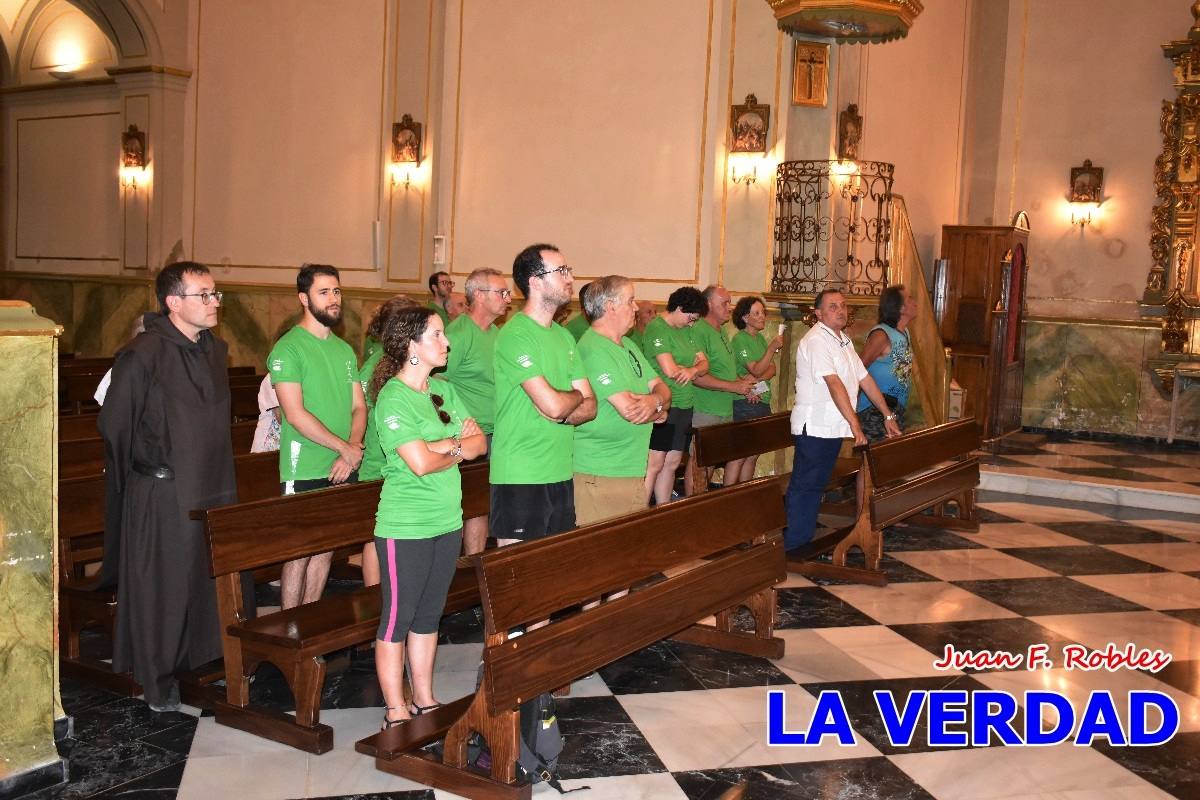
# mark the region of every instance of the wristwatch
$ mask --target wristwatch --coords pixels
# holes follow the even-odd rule
[[[663,410],[663,403],[661,399],[657,399],[656,414],[660,414]]]
[[[897,418],[895,414],[889,414],[884,416],[884,420],[887,421],[895,421]]]

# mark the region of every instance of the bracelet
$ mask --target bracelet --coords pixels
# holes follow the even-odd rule
[[[458,461],[462,461],[462,449],[460,445],[451,449],[447,454],[449,456],[454,459]]]
[[[887,421],[895,421],[897,418],[895,414],[889,414],[884,416],[884,420]]]

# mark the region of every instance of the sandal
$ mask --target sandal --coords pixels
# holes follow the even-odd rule
[[[410,714],[414,716],[419,716],[433,711],[442,706],[442,703],[437,703],[427,706],[419,706],[414,703],[409,705]]]
[[[380,730],[383,731],[409,721],[412,718],[388,719],[388,712],[395,710],[399,710],[399,707],[385,707],[384,723]]]

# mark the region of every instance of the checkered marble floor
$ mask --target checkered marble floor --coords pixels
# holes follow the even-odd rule
[[[558,708],[567,746],[561,761],[566,787],[591,786],[580,798],[718,798],[729,788],[743,785],[746,798],[1089,798],[1200,798],[1200,519],[1177,514],[995,494],[981,493],[982,529],[974,535],[911,527],[895,528],[887,537],[889,587],[878,588],[792,577],[779,592],[780,635],[787,641],[786,656],[777,661],[738,656],[669,641],[653,645],[577,682]],[[70,744],[71,784],[33,797],[297,798],[301,797],[442,798],[451,796],[376,771],[371,760],[354,752],[353,742],[378,728],[382,703],[370,654],[332,659],[321,719],[335,728],[336,750],[316,757],[222,726],[197,713],[153,715],[144,703],[73,684],[64,685],[64,705],[75,718],[76,738]],[[894,747],[883,736],[870,692],[881,687],[898,693],[945,687],[1007,689],[1019,698],[1024,689],[1053,687],[1079,701],[1094,689],[1110,689],[1120,708],[1133,688],[1169,692],[1182,710],[1181,733],[1161,747],[931,748],[919,728],[912,747]],[[1167,650],[1176,660],[1160,673],[1052,671],[939,672],[931,666],[947,642],[963,648],[1022,651],[1033,642],[1097,647],[1111,641]],[[789,728],[803,724],[823,689],[840,689],[857,736],[857,746],[768,747],[766,743],[767,689],[786,692]],[[444,622],[437,666],[436,693],[444,701],[473,690],[482,637],[475,615],[469,611]],[[256,700],[288,710],[289,696],[279,677],[261,673],[252,690]],[[540,785],[534,796],[553,796],[553,790]]]
[[[1046,478],[1161,491],[1200,496],[1200,446],[1193,442],[1178,442],[1172,445],[1138,441],[1119,441],[1109,442],[1075,437],[1069,434],[1043,434],[1019,433],[1000,440],[994,451],[981,454],[981,463],[984,470],[1035,478]]]

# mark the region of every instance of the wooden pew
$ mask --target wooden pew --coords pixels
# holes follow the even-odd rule
[[[762,479],[553,536],[472,556],[482,601],[486,637],[481,685],[476,693],[358,742],[355,749],[374,758],[382,771],[472,798],[530,798],[531,786],[517,783],[515,765],[519,750],[519,705],[667,637],[774,659],[783,656],[783,641],[773,635],[774,585],[785,578],[783,545],[779,530],[785,519],[775,482]],[[491,749],[492,770],[488,775],[466,765],[467,743],[473,731],[482,734]],[[591,599],[639,583],[659,572],[669,576],[593,608],[559,615]],[[740,606],[750,608],[757,624],[754,634],[732,630],[732,616]],[[511,639],[507,631],[550,617],[550,624]],[[445,736],[443,758],[421,748]],[[698,624],[714,614],[716,625]]]
[[[59,480],[59,573],[60,669],[63,674],[130,696],[141,694],[141,688],[129,673],[114,673],[110,663],[85,657],[81,654],[80,635],[85,628],[99,626],[105,630],[111,643],[113,639],[117,603],[115,590],[97,588],[99,578],[84,576],[84,565],[99,563],[103,557],[103,536],[105,521],[105,477],[99,474]],[[279,495],[278,452],[234,456],[239,498],[248,501]]]
[[[98,406],[94,398],[95,391],[106,372],[111,368],[111,358],[108,363],[101,365],[60,366],[59,383],[60,411],[65,414],[92,413]],[[231,385],[253,380],[255,376],[255,368],[251,366],[228,367]],[[257,376],[259,383],[263,376]]]
[[[381,602],[379,587],[366,587],[351,593],[324,596],[321,600],[247,621],[239,572],[340,548],[360,545],[372,539],[382,481],[374,481],[195,512],[193,516],[206,522],[213,576],[217,579],[218,609],[221,625],[226,678],[226,698],[213,703],[217,721],[318,755],[333,748],[333,729],[319,722],[320,701],[325,675],[325,655],[350,646],[373,641],[378,627]],[[296,707],[295,717],[249,704],[249,677],[264,660],[280,668],[294,695]],[[491,508],[487,461],[462,466],[464,519],[486,515]],[[475,574],[469,562],[462,558],[449,592],[446,614],[470,608],[479,603]]]
[[[101,472],[104,467],[104,442],[98,435],[89,438],[64,441],[60,440],[58,448],[60,478],[85,477]],[[231,427],[232,446],[235,455],[248,453],[252,444],[257,421],[250,420],[242,422],[234,422]]]
[[[756,419],[726,423],[693,430],[694,454],[692,461],[696,468],[720,467],[730,461],[785,449],[793,446],[789,412],[783,412]],[[857,458],[838,458],[826,490],[842,489],[853,486],[861,460]],[[835,504],[822,507],[829,512],[854,514],[854,507]],[[707,482],[698,476],[693,482],[695,493],[708,492]],[[775,477],[784,493],[790,478],[790,470]]]
[[[880,567],[883,549],[883,529],[906,519],[923,526],[972,531],[980,529],[974,498],[979,479],[979,461],[971,452],[980,447],[980,431],[974,418],[940,425],[860,447],[864,480],[863,494],[858,498],[858,511],[854,525],[833,532],[788,554],[788,570],[811,576],[830,577],[882,586],[887,584],[887,575]],[[864,568],[847,565],[847,554],[854,547],[864,554]],[[813,560],[818,556],[831,552],[832,563]],[[933,514],[921,514],[932,508]]]

